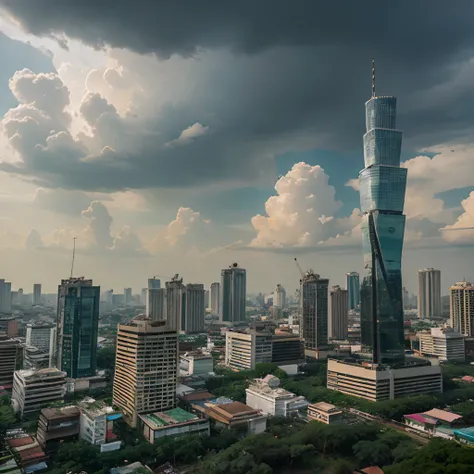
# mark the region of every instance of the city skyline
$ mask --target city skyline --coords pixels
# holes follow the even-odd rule
[[[413,293],[417,287],[417,269],[429,267],[441,268],[443,294],[458,279],[474,280],[474,257],[462,247],[472,245],[474,233],[474,175],[472,171],[471,119],[464,105],[473,92],[469,78],[471,49],[460,59],[456,40],[469,42],[470,35],[458,13],[442,8],[458,34],[442,45],[443,55],[436,54],[440,39],[430,39],[429,21],[412,23],[409,8],[402,5],[393,6],[399,16],[411,19],[405,28],[416,33],[410,43],[399,30],[386,30],[373,48],[368,48],[365,25],[383,24],[383,14],[364,2],[354,14],[359,18],[350,34],[338,24],[320,47],[319,27],[300,38],[300,32],[281,32],[281,41],[268,40],[253,50],[239,34],[232,42],[216,33],[216,44],[203,43],[195,31],[184,50],[176,45],[162,49],[156,43],[144,52],[131,40],[145,33],[126,31],[120,49],[106,28],[103,49],[94,49],[96,38],[72,37],[68,25],[52,27],[69,44],[66,50],[48,35],[48,16],[37,11],[37,28],[31,30],[27,12],[10,4],[0,22],[0,48],[6,52],[0,78],[1,163],[0,260],[5,278],[19,288],[42,282],[44,292],[52,292],[57,281],[69,274],[73,237],[77,237],[76,274],[92,276],[103,288],[147,287],[143,280],[154,274],[183,275],[186,281],[211,284],[227,261],[238,261],[248,270],[248,292],[268,291],[280,282],[290,293],[298,287],[298,274],[292,266],[292,257],[298,255],[306,265],[343,287],[345,272],[362,272],[358,182],[363,122],[359,109],[369,92],[369,60],[374,54],[380,66],[379,94],[395,90],[399,99],[399,128],[406,131],[401,161],[408,174],[405,212],[407,216],[403,281]],[[115,153],[132,170],[125,175],[111,164]],[[23,125],[36,117],[42,117],[35,134]],[[270,26],[278,13],[271,11],[267,19]],[[337,14],[330,5],[324,7],[330,17]],[[339,59],[332,53],[342,44]]]

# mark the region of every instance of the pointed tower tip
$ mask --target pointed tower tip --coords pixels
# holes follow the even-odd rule
[[[372,58],[372,97],[374,98],[376,97],[375,80],[375,60],[376,59]]]

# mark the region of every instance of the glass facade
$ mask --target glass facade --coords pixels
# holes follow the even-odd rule
[[[362,225],[362,233],[365,271],[361,284],[361,332],[362,344],[373,353],[373,361],[379,363],[391,363],[404,361],[403,311],[401,263],[405,224],[405,217],[403,213],[406,186],[407,170],[400,167],[400,155],[402,135],[396,128],[396,97],[374,97],[366,103],[366,120],[367,132],[364,136],[365,167],[359,174],[360,183],[361,209],[364,214]]]
[[[58,295],[58,344],[57,351],[58,355],[57,366],[72,378],[87,377],[96,375],[96,367],[99,313],[100,287],[92,285],[91,280],[64,280],[59,288]]]
[[[360,305],[360,280],[359,273],[355,272],[350,273],[346,274],[346,285],[348,292],[348,299],[349,309],[352,310],[358,309]]]

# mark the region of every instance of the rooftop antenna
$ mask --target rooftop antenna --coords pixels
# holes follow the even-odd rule
[[[375,60],[376,59],[372,58],[372,97],[374,98],[376,97],[375,80]]]
[[[74,237],[73,240],[73,246],[72,259],[71,270],[70,277],[72,280],[73,276],[74,264],[75,257],[76,239],[78,238]]]

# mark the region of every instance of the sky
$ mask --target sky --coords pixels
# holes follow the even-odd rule
[[[77,247],[74,274],[91,278],[104,289],[132,287],[136,294],[154,274],[165,279],[179,272],[186,282],[209,284],[220,279],[220,270],[235,262],[247,269],[248,292],[270,293],[279,282],[291,293],[298,287],[300,274],[293,260],[329,279],[331,284],[345,285],[345,273],[362,270],[358,175],[363,166],[364,105],[371,95],[371,60],[375,57],[377,94],[398,97],[398,128],[403,131],[402,165],[408,169],[403,280],[410,291],[417,292],[417,269],[428,267],[441,268],[443,295],[454,281],[474,279],[474,30],[471,24],[474,8],[472,0],[458,0],[456,10],[443,0],[422,1],[380,3],[376,0],[317,2],[313,0],[206,1],[90,0],[0,0],[0,276],[29,292],[38,281],[47,292],[54,292],[61,278],[69,277],[74,236]]]

